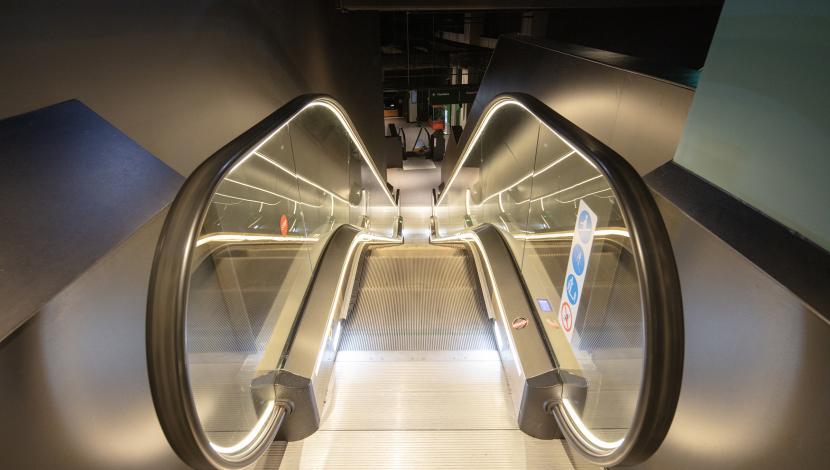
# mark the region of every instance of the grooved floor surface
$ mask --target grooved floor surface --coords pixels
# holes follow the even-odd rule
[[[532,438],[518,430],[500,361],[496,357],[480,360],[437,360],[437,354],[427,361],[386,360],[382,355],[373,355],[374,361],[365,361],[359,357],[352,361],[339,359],[335,371],[335,392],[324,413],[321,430],[305,440],[288,444],[280,465],[281,470],[314,469],[575,469],[561,440],[545,441]]]

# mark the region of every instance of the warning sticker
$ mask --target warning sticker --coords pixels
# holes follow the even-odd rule
[[[580,200],[566,275],[562,291],[562,297],[563,301],[558,312],[558,321],[569,342],[572,341],[575,328],[575,322],[583,291],[584,280],[586,276],[589,258],[593,242],[597,219],[596,215],[583,200]]]
[[[573,317],[571,309],[570,304],[564,301],[559,312],[560,318],[560,324],[563,330],[568,334],[570,340],[570,335],[573,330]]]

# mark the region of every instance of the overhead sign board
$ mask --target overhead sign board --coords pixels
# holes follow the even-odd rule
[[[459,103],[459,89],[449,89],[430,89],[430,104],[433,105],[448,104],[452,104]]]
[[[476,87],[467,85],[457,85],[452,87],[440,88],[433,88],[429,89],[430,105],[456,104],[463,103],[470,103],[474,101],[478,89]]]
[[[460,91],[460,103],[470,103],[474,102],[477,92],[477,88],[462,88]]]

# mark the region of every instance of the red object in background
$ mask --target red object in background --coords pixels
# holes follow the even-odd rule
[[[429,123],[430,127],[434,130],[443,130],[444,128],[444,121],[430,121]]]
[[[287,215],[283,214],[280,218],[279,224],[280,230],[281,235],[285,236],[288,232],[289,227]]]

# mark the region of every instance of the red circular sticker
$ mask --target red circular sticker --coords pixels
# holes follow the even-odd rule
[[[526,317],[516,317],[512,322],[512,328],[515,329],[521,329],[525,328],[528,324],[529,323]]]
[[[570,305],[566,302],[563,302],[559,314],[560,323],[563,329],[566,333],[570,333],[573,327],[573,318]]]
[[[279,224],[280,230],[281,235],[285,236],[288,232],[289,227],[287,215],[283,214],[280,218]]]

